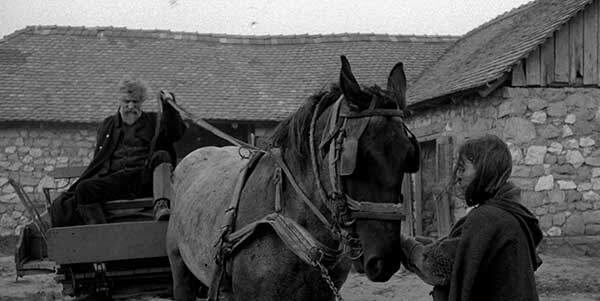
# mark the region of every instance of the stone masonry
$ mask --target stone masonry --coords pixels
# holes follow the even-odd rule
[[[600,235],[600,89],[586,88],[503,88],[487,97],[474,97],[455,99],[454,104],[441,106],[418,113],[408,120],[408,125],[422,141],[440,136],[453,136],[455,150],[467,138],[489,133],[497,135],[505,140],[509,146],[513,159],[513,171],[511,180],[522,189],[523,202],[539,219],[545,235],[558,236]],[[95,142],[95,125],[34,123],[2,125],[0,129],[0,236],[17,235],[28,221],[28,217],[8,181],[9,176],[19,181],[32,199],[43,209],[44,205],[42,187],[65,187],[70,183],[52,178],[50,174],[57,167],[86,165],[90,162]],[[464,216],[466,209],[463,201],[456,199],[451,202],[455,218]]]
[[[513,158],[513,169],[511,180],[522,189],[522,202],[538,217],[545,236],[556,236],[600,235],[600,88],[514,88],[506,87],[485,98],[476,96],[455,100],[454,104],[442,106],[415,114],[407,123],[421,139],[433,139],[438,136],[453,136],[455,151],[466,138],[479,136],[486,133],[495,134],[507,142]],[[455,199],[451,204],[455,218],[463,216],[466,208],[463,201]]]
[[[42,191],[42,187],[64,187],[69,185],[66,180],[56,180],[49,175],[57,167],[88,165],[92,156],[95,143],[95,125],[20,123],[0,126],[0,236],[18,235],[24,225],[29,222],[28,215],[12,187],[8,182],[9,177],[21,183],[29,196],[43,211],[45,207],[44,197]]]

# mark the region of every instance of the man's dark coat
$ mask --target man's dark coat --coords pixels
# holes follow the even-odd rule
[[[77,205],[75,200],[74,193],[77,186],[82,180],[92,178],[97,176],[118,146],[120,135],[122,135],[121,126],[122,121],[119,112],[106,118],[101,125],[97,133],[96,145],[92,161],[79,178],[68,190],[55,199],[49,209],[49,213],[51,218],[52,226],[68,226],[82,224],[84,223],[76,210]],[[167,151],[171,158],[173,166],[176,162],[176,155],[173,143],[177,141],[183,136],[186,127],[178,112],[172,106],[162,103],[162,114],[160,115],[154,112],[143,112],[141,118],[146,118],[155,132],[152,140],[151,151],[148,155],[148,164],[151,157],[151,153],[161,150]],[[157,124],[161,125],[156,132]]]

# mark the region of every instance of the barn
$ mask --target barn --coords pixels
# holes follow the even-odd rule
[[[411,177],[412,203],[412,233],[429,236],[440,236],[446,234],[451,224],[467,210],[461,200],[452,199],[444,186],[450,174],[453,157],[458,145],[467,138],[489,133],[503,138],[509,145],[513,159],[512,181],[522,189],[523,203],[535,213],[546,236],[551,237],[546,242],[560,248],[568,246],[584,253],[598,254],[597,248],[600,231],[600,147],[599,31],[600,1],[568,0],[539,0],[524,5],[497,17],[462,36],[445,53],[442,57],[425,71],[409,89],[410,107],[416,112],[408,124],[420,139],[423,151],[421,171]]]
[[[87,164],[95,140],[94,130],[100,120],[116,110],[115,86],[124,74],[134,74],[147,80],[153,90],[166,89],[176,92],[179,103],[233,135],[244,140],[264,141],[277,122],[295,110],[306,97],[335,81],[339,68],[339,54],[347,54],[360,83],[384,85],[389,69],[398,61],[404,61],[409,82],[408,103],[414,114],[406,121],[421,142],[423,169],[405,180],[406,204],[410,213],[404,229],[410,234],[440,237],[447,233],[450,227],[467,209],[462,201],[452,198],[446,186],[458,145],[468,138],[488,133],[498,135],[509,144],[514,164],[511,180],[522,188],[523,203],[539,217],[548,244],[596,255],[600,241],[600,28],[600,0],[537,0],[505,13],[459,37],[356,34],[286,36],[239,36],[139,30],[109,27],[97,28],[34,26],[13,33],[0,41],[0,90],[4,96],[0,108],[0,235],[14,235],[26,221],[15,194],[6,183],[8,177],[18,178],[34,198],[41,199],[40,187],[65,184],[48,176],[55,167]],[[177,147],[181,156],[199,146],[224,143],[200,129],[192,128],[189,135]],[[147,109],[152,110],[154,102],[149,100]]]
[[[52,171],[58,167],[87,165],[91,159],[97,126],[105,117],[117,113],[117,84],[125,74],[136,76],[146,80],[155,96],[161,88],[175,92],[178,103],[195,115],[205,119],[231,135],[246,141],[253,139],[259,144],[263,143],[277,123],[293,112],[312,94],[327,87],[339,77],[340,53],[348,56],[359,80],[364,83],[385,85],[389,71],[397,61],[405,61],[408,79],[413,81],[455,41],[457,37],[357,34],[285,36],[234,36],[116,28],[98,28],[36,26],[23,29],[5,37],[0,42],[0,93],[4,96],[0,104],[0,235],[5,236],[17,234],[28,220],[16,194],[8,183],[9,177],[21,182],[29,196],[43,206],[42,187],[63,187],[68,183],[52,178]],[[178,156],[182,157],[195,148],[207,145],[225,145],[224,141],[197,127],[191,127],[177,146]],[[144,103],[146,110],[156,110],[155,98]]]

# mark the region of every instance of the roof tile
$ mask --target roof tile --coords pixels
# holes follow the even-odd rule
[[[158,30],[131,30],[115,27],[84,28],[80,27],[32,26],[7,36],[0,43],[0,93],[13,96],[0,102],[0,121],[34,120],[41,121],[97,122],[116,111],[116,86],[124,74],[131,74],[145,79],[153,91],[168,89],[177,94],[178,101],[196,115],[213,120],[279,121],[291,113],[310,95],[337,79],[339,68],[339,55],[346,54],[360,83],[384,85],[389,71],[396,62],[404,61],[408,80],[413,81],[426,67],[434,62],[457,38],[446,36],[397,36],[360,34],[275,36],[237,36],[190,33]],[[156,107],[154,101],[149,101],[144,105],[149,109]]]

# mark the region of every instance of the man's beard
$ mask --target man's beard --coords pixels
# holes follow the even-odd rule
[[[122,119],[125,123],[130,125],[136,122],[137,120],[141,115],[141,110],[134,109],[132,110],[122,108],[119,110]]]

